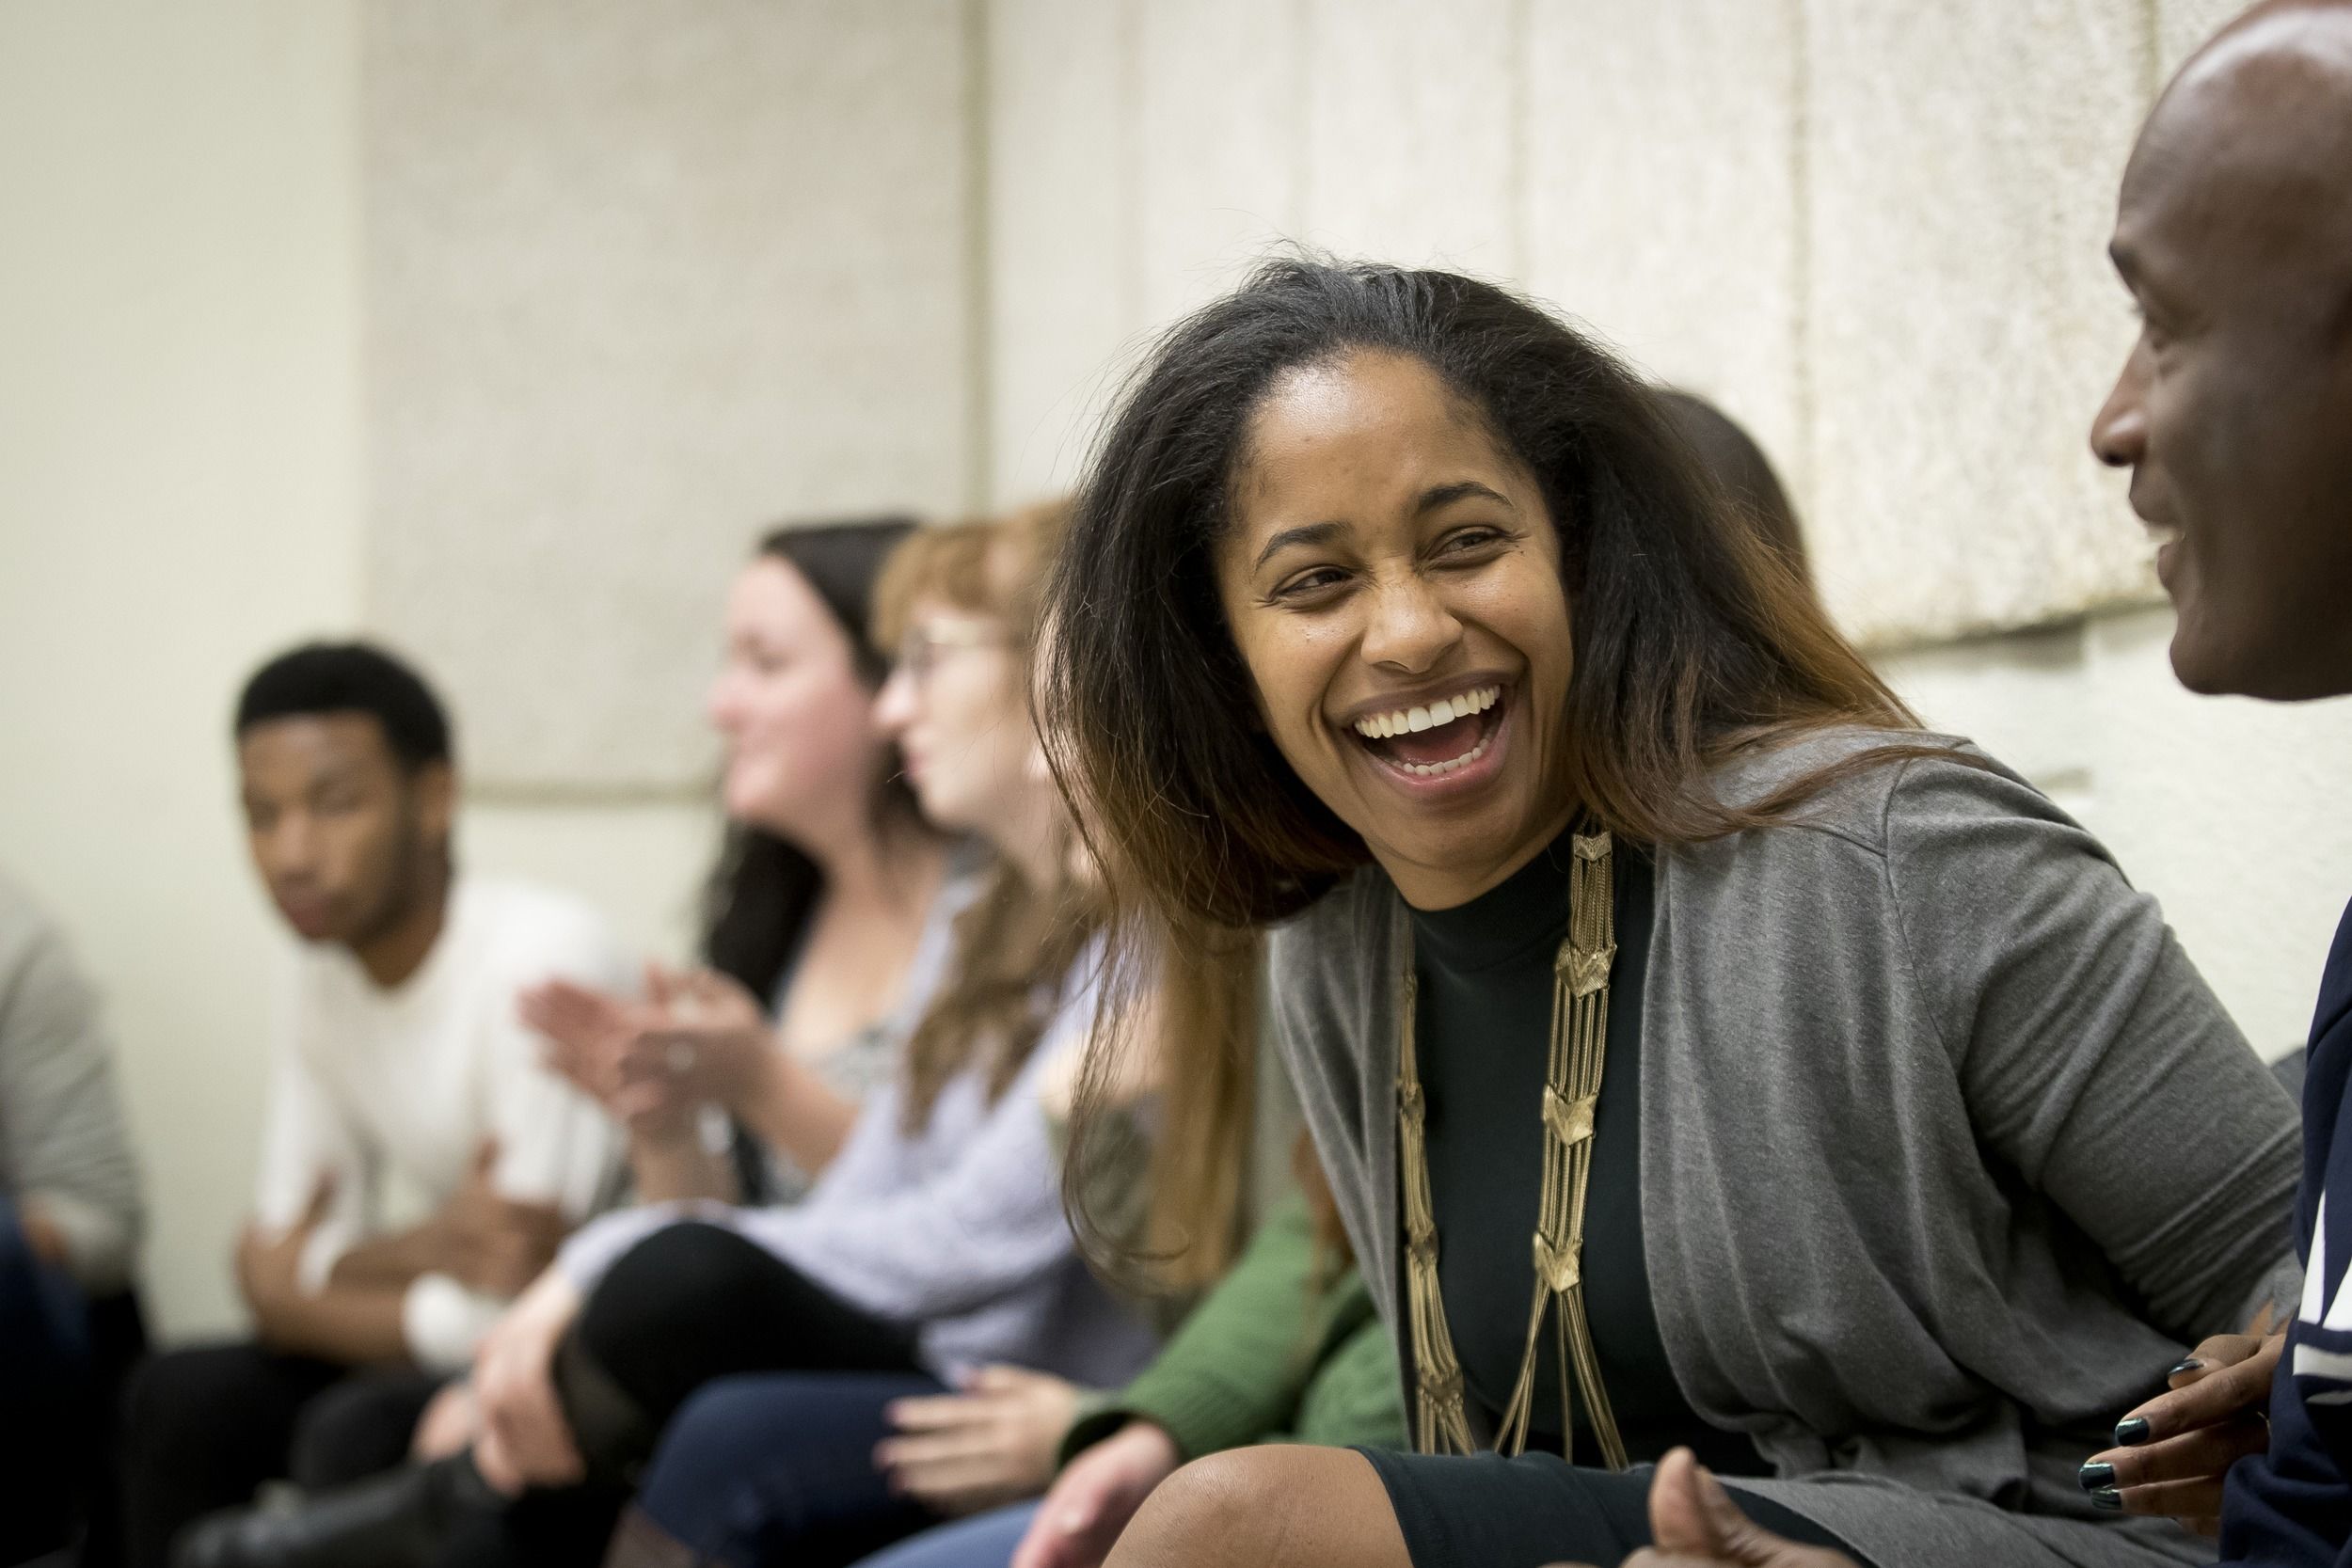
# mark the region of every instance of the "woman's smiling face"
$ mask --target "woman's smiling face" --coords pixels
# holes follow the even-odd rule
[[[1234,488],[1234,519],[1216,549],[1219,599],[1255,689],[1260,719],[1300,780],[1364,841],[1410,903],[1425,910],[1458,905],[1497,884],[1555,836],[1571,813],[1557,768],[1572,656],[1557,531],[1534,475],[1498,443],[1484,420],[1422,361],[1396,353],[1364,351],[1281,374],[1252,417]]]

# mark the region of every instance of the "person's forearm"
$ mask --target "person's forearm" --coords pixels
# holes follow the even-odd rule
[[[763,1143],[785,1153],[803,1172],[812,1177],[821,1173],[840,1150],[860,1111],[857,1102],[834,1092],[817,1074],[780,1051],[768,1053],[765,1066],[743,1103],[731,1108],[739,1121]]]
[[[405,1291],[395,1288],[330,1285],[319,1293],[254,1306],[260,1339],[270,1348],[349,1365],[402,1361],[408,1358],[403,1314]]]
[[[695,1126],[690,1123],[682,1134],[631,1134],[628,1152],[638,1202],[650,1203],[703,1198],[733,1203],[740,1196],[735,1169],[725,1152],[708,1149]]]
[[[431,1221],[405,1231],[359,1242],[339,1257],[330,1269],[327,1282],[331,1289],[399,1291],[422,1275],[450,1270],[443,1236]]]

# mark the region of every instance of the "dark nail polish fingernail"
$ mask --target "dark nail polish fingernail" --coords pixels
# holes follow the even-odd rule
[[[2183,1361],[2169,1370],[2167,1374],[2168,1378],[2180,1376],[2185,1373],[2201,1370],[2206,1365],[2201,1359],[2190,1358]]]
[[[2114,1441],[2120,1446],[2136,1446],[2148,1440],[2151,1433],[2150,1422],[2144,1418],[2131,1418],[2118,1423],[2113,1432]]]
[[[2085,1491],[2092,1491],[2104,1488],[2111,1489],[2115,1479],[2115,1471],[2112,1464],[2099,1463],[2087,1463],[2081,1466],[2078,1475],[2080,1484]]]
[[[2119,1491],[2111,1486],[2092,1491],[2090,1500],[2094,1507],[2107,1511],[2122,1511],[2122,1504]]]

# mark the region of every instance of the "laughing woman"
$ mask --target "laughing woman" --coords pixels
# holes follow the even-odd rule
[[[2122,1518],[2074,1485],[2077,1456],[2197,1338],[2235,1326],[2280,1287],[2296,1153],[2292,1110],[2168,933],[2096,843],[2028,785],[1963,743],[1924,734],[1710,483],[1650,391],[1590,341],[1513,295],[1452,275],[1281,261],[1173,330],[1113,417],[1051,590],[1045,723],[1124,897],[1164,926],[1273,925],[1276,1026],[1359,1258],[1402,1354],[1417,1455],[1297,1448],[1227,1453],[1179,1472],[1137,1514],[1112,1563],[1518,1568],[1564,1559],[1611,1565],[1650,1541],[1646,1465],[1685,1446],[1729,1481],[1740,1509],[1781,1535],[1884,1568],[2122,1568],[2199,1559],[2199,1544],[2169,1521]]]

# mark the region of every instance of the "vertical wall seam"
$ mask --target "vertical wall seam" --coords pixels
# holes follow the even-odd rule
[[[1284,239],[1303,245],[1311,240],[1311,195],[1312,183],[1312,142],[1314,77],[1311,68],[1313,30],[1312,0],[1293,0],[1289,8],[1292,23],[1290,71],[1292,82],[1290,103],[1292,118],[1289,154],[1289,210],[1286,215]]]
[[[1791,47],[1789,90],[1790,135],[1788,150],[1793,208],[1791,270],[1791,390],[1803,471],[1798,478],[1802,514],[1816,516],[1820,507],[1820,459],[1817,389],[1814,376],[1815,284],[1814,228],[1815,220],[1814,169],[1811,150],[1815,64],[1807,0],[1784,0]]]
[[[962,0],[961,14],[964,116],[964,272],[966,414],[965,509],[977,515],[995,504],[994,442],[993,285],[992,226],[991,134],[992,34],[989,0]]]
[[[1142,117],[1141,6],[1145,0],[1117,0],[1115,49],[1117,53],[1116,156],[1119,237],[1117,260],[1123,341],[1133,341],[1149,325],[1145,320]]]
[[[1529,121],[1533,103],[1534,65],[1530,56],[1531,0],[1510,0],[1505,31],[1511,58],[1506,65],[1506,135],[1509,274],[1518,287],[1527,287],[1532,260],[1530,250],[1532,187],[1532,162],[1528,151]]]

